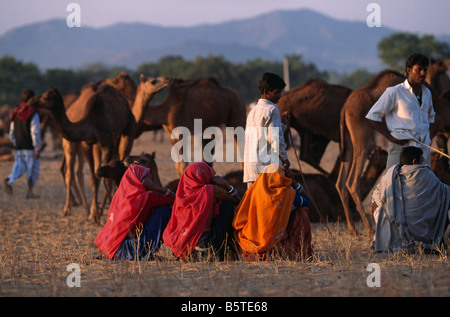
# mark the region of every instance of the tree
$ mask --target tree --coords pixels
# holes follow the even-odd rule
[[[14,107],[19,100],[20,102],[20,97],[23,90],[28,89],[32,89],[38,95],[44,87],[42,85],[42,76],[37,66],[33,63],[25,63],[18,61],[12,56],[5,56],[0,59],[0,105],[7,104]]]
[[[382,39],[378,44],[379,57],[387,66],[400,71],[404,71],[404,67],[407,57],[414,53],[418,52],[428,56],[430,58],[447,58],[450,54],[450,48],[448,43],[436,41],[433,35],[425,35],[421,37],[415,34],[403,32],[398,32]]]

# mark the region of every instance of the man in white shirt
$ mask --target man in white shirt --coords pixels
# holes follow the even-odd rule
[[[430,166],[431,160],[430,149],[415,142],[417,141],[431,146],[430,131],[430,125],[434,122],[435,114],[433,107],[432,96],[430,90],[423,84],[426,77],[429,63],[429,59],[424,55],[416,53],[410,56],[406,62],[406,67],[407,79],[402,83],[387,89],[369,111],[366,117],[369,120],[373,127],[389,140],[389,147],[386,171],[392,166],[399,163],[400,152],[404,146],[416,146],[421,148],[424,153],[424,163]]]
[[[265,166],[272,164],[279,164],[289,168],[290,164],[288,157],[284,140],[284,131],[286,127],[282,121],[288,120],[288,114],[283,114],[283,119],[276,104],[279,100],[282,92],[286,85],[283,79],[278,75],[271,73],[264,73],[259,81],[258,86],[261,96],[256,105],[252,108],[247,117],[245,135],[244,164],[244,182],[251,186]]]

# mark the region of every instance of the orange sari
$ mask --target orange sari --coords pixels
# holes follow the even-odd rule
[[[261,254],[273,248],[282,238],[287,228],[295,196],[295,190],[290,187],[292,180],[284,175],[284,171],[282,167],[278,165],[268,165],[259,175],[255,182],[246,192],[243,198],[237,208],[237,213],[233,222],[233,226],[235,229],[235,239],[243,253],[252,254]]]

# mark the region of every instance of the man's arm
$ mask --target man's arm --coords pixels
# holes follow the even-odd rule
[[[389,130],[388,129],[384,117],[381,122],[369,119],[367,119],[375,130],[376,130],[385,137],[388,141],[401,145],[405,144],[409,141],[407,140],[400,140],[392,136]]]

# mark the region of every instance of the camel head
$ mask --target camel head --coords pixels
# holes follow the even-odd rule
[[[121,73],[115,77],[106,79],[102,82],[106,84],[108,84],[116,88],[122,95],[127,96],[134,97],[136,93],[136,85],[133,79],[129,76],[127,72],[123,72]]]
[[[142,73],[140,76],[140,86],[142,86],[146,92],[147,94],[154,95],[162,90],[167,86],[169,85],[170,79],[167,77],[155,77],[157,78],[149,77],[145,77]]]
[[[60,93],[58,89],[52,87],[45,92],[41,95],[32,97],[28,102],[28,105],[32,107],[48,109],[50,109],[48,110],[60,108],[62,106],[64,110],[64,105],[63,98]]]

